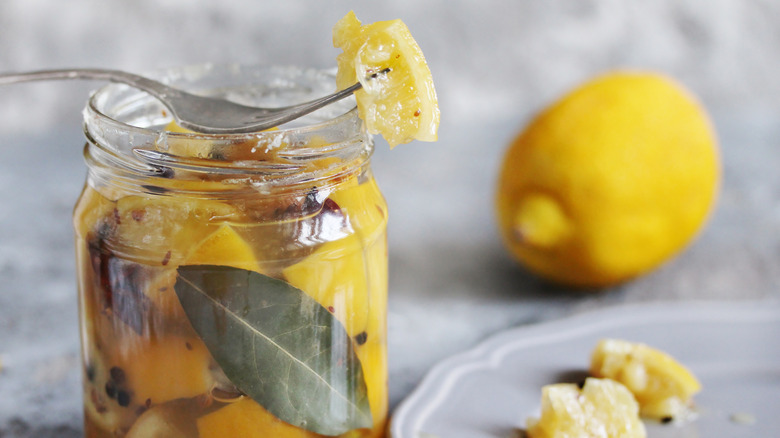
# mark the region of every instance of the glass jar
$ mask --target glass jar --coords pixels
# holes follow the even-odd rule
[[[80,327],[84,373],[85,436],[90,437],[378,437],[384,436],[387,413],[386,304],[387,284],[386,205],[369,168],[373,146],[352,103],[337,103],[294,123],[260,133],[236,135],[201,135],[175,127],[164,107],[146,93],[114,83],[95,92],[84,109],[85,158],[88,168],[85,188],[74,210],[79,290]],[[334,76],[322,71],[269,67],[203,66],[168,70],[158,77],[178,87],[261,106],[288,105],[323,95],[335,88]]]

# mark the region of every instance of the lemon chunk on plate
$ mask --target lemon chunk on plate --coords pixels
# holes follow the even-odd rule
[[[363,26],[351,10],[333,27],[333,44],[344,51],[338,55],[337,86],[342,89],[360,81],[363,87],[355,93],[359,113],[370,134],[381,134],[391,146],[416,140],[427,141],[436,141],[440,115],[432,76],[421,49],[401,20],[381,21]]]
[[[649,418],[663,420],[673,420],[682,419],[689,414],[693,395],[701,390],[701,384],[691,372],[667,353],[643,344],[616,339],[603,339],[597,345],[592,354],[590,372],[593,376],[613,379],[622,383],[633,393],[639,403],[642,416]]]
[[[623,385],[613,380],[605,379],[587,378],[581,390],[576,384],[562,383],[549,385],[542,387],[542,399],[541,418],[531,418],[527,424],[527,435],[531,438],[585,438],[604,437],[641,438],[646,437],[646,430],[638,415],[639,407],[631,392]]]

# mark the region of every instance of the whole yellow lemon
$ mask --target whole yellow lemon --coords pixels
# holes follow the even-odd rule
[[[497,213],[502,238],[514,257],[530,270],[552,281],[570,286],[603,287],[620,283],[651,270],[683,249],[702,227],[714,206],[720,182],[720,161],[714,130],[706,112],[693,96],[678,83],[660,73],[619,71],[606,74],[587,82],[538,115],[511,144],[503,161],[497,191]]]

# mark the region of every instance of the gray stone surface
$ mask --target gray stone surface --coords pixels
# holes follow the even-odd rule
[[[607,1],[505,2],[399,1],[367,4],[363,2],[221,2],[219,7],[206,2],[89,0],[54,2],[39,0],[0,1],[0,71],[89,64],[135,70],[206,61],[301,63],[318,66],[332,65],[329,27],[351,7],[366,21],[402,16],[424,48],[437,82],[443,116],[439,143],[402,146],[390,151],[380,139],[373,167],[390,205],[390,389],[395,406],[434,363],[505,328],[552,319],[600,307],[655,300],[780,300],[780,81],[780,51],[780,5],[769,1]],[[586,295],[542,283],[512,264],[499,242],[494,225],[492,198],[497,169],[506,144],[536,109],[580,80],[602,70],[626,66],[666,70],[690,86],[712,110],[721,141],[725,177],[718,208],[705,232],[679,257],[647,276],[619,288]],[[74,267],[70,213],[83,181],[79,111],[91,84],[33,84],[0,89],[0,135],[4,156],[0,165],[0,437],[80,437],[81,423]]]

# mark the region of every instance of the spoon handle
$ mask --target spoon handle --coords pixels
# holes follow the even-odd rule
[[[56,80],[101,80],[126,84],[140,89],[149,93],[158,98],[164,98],[165,96],[178,91],[156,81],[151,80],[142,76],[127,72],[118,70],[85,68],[77,69],[53,69],[14,73],[0,73],[0,85],[4,85],[35,81]]]

